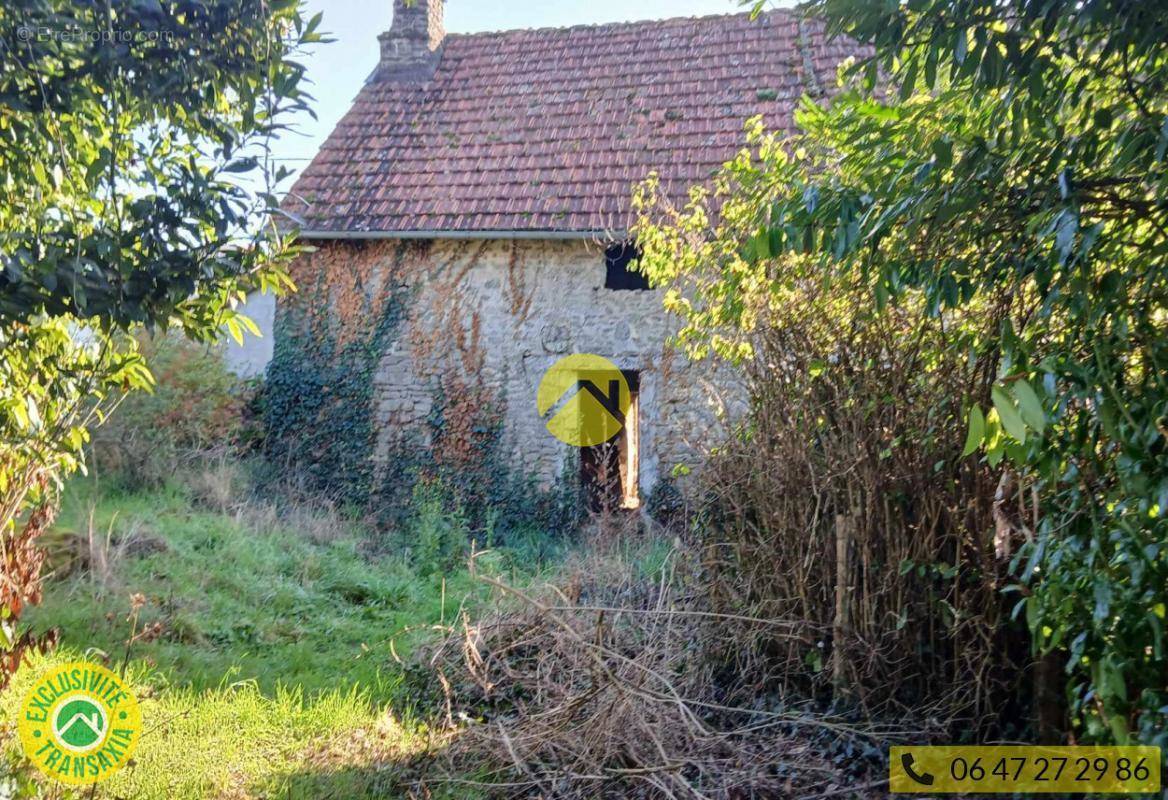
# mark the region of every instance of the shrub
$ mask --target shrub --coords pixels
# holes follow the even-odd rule
[[[997,374],[991,390],[970,395],[967,456],[1001,469],[996,534],[1025,539],[1017,558],[1012,612],[1025,619],[1038,657],[1065,674],[1071,736],[1080,741],[1168,743],[1168,652],[1163,643],[1168,593],[1168,450],[1166,438],[1168,339],[1168,132],[1163,125],[1168,112],[1168,18],[1158,4],[1116,2],[1086,7],[1075,2],[917,0],[910,3],[873,3],[866,0],[810,0],[803,9],[822,20],[831,34],[850,36],[873,48],[851,71],[850,83],[821,106],[806,101],[795,118],[801,130],[792,140],[764,142],[759,154],[767,167],[742,194],[753,194],[750,230],[740,227],[732,243],[743,255],[719,294],[704,297],[732,318],[738,287],[760,290],[783,279],[782,258],[793,254],[815,260],[823,274],[848,274],[865,280],[879,309],[910,291],[930,298],[926,313],[946,323],[983,307],[1014,306],[1001,326],[984,334],[986,364]]]
[[[421,482],[415,485],[413,496],[413,517],[407,528],[410,538],[409,545],[415,566],[421,575],[427,575],[450,570],[464,561],[470,542],[470,534],[467,521],[457,504],[448,502],[447,495],[437,484]]]
[[[909,714],[951,734],[984,732],[1029,717],[1016,700],[1028,638],[1021,624],[1013,624],[1000,590],[1008,578],[1009,557],[1022,537],[1011,527],[995,542],[995,499],[1001,475],[986,463],[962,457],[969,398],[988,396],[999,358],[992,334],[1023,305],[1021,298],[984,300],[941,317],[930,294],[905,289],[882,306],[874,302],[866,275],[830,273],[819,259],[797,256],[752,261],[757,214],[770,172],[785,156],[772,139],[757,136],[758,155],[737,159],[721,174],[721,222],[712,236],[702,198],[661,226],[645,220],[638,229],[645,269],[672,286],[666,304],[684,318],[679,340],[693,357],[721,357],[742,367],[750,400],[748,413],[733,439],[718,444],[702,474],[710,497],[700,514],[706,545],[706,586],[713,609],[733,616],[723,628],[736,645],[728,649],[727,670],[751,669],[757,688],[819,698],[872,715]],[[1013,502],[998,511],[1013,516]]]
[[[770,668],[790,686],[874,713],[928,712],[928,717],[946,722],[972,717],[983,730],[1018,717],[1019,708],[1009,702],[1021,677],[1009,649],[1026,634],[1011,623],[998,590],[1008,570],[1008,552],[995,552],[993,516],[995,477],[987,468],[962,458],[964,397],[987,379],[984,363],[967,355],[941,323],[917,314],[920,297],[878,316],[869,306],[866,289],[856,282],[801,282],[776,300],[753,342],[754,357],[745,363],[752,406],[736,438],[718,448],[705,475],[712,494],[707,530],[712,594],[718,609],[788,622],[799,635],[773,639],[774,627],[745,622],[737,631],[745,651],[765,655]]]
[[[158,486],[173,475],[178,466],[212,450],[230,448],[243,432],[243,410],[247,402],[247,386],[227,370],[218,351],[171,334],[154,337],[142,337],[140,346],[156,380],[155,391],[135,393],[127,397],[94,434],[92,446],[93,461],[97,469],[109,472],[128,485]]]
[[[244,322],[235,307],[248,291],[289,286],[280,264],[293,248],[281,228],[269,223],[276,199],[268,190],[288,174],[248,154],[270,142],[309,102],[296,53],[323,38],[295,3],[215,2],[194,4],[117,4],[117,22],[124,31],[159,31],[159,21],[177,13],[164,48],[151,36],[106,47],[68,37],[46,37],[25,47],[0,47],[4,136],[0,140],[0,353],[0,575],[0,685],[5,684],[32,642],[18,623],[24,608],[39,601],[42,555],[36,541],[53,516],[58,482],[81,466],[81,452],[99,407],[120,392],[146,386],[150,374],[121,339],[142,327],[175,328],[206,342],[227,329],[238,337]],[[0,29],[99,30],[110,22],[114,6],[39,0],[0,5]]]

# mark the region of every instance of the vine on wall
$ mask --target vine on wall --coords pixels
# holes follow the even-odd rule
[[[482,334],[482,316],[466,293],[466,276],[482,259],[488,243],[453,250],[448,258],[439,259],[431,243],[330,243],[296,262],[291,273],[301,291],[281,307],[276,323],[274,356],[269,371],[266,407],[269,457],[279,466],[303,477],[310,487],[371,513],[390,526],[409,516],[414,487],[420,480],[443,496],[450,509],[466,516],[472,529],[501,540],[521,529],[570,530],[575,524],[574,494],[563,481],[550,491],[539,489],[534,478],[515,469],[503,444],[503,395],[486,378],[487,355]],[[379,434],[375,380],[383,355],[398,342],[408,346],[416,376],[430,396],[430,414],[418,425],[396,432],[386,453],[374,459]]]
[[[410,341],[416,364],[432,386],[432,405],[426,428],[430,440],[419,475],[447,488],[459,511],[465,514],[473,530],[499,541],[534,528],[558,532],[572,530],[576,524],[575,486],[571,481],[561,479],[551,490],[540,489],[536,478],[515,467],[504,441],[504,396],[497,382],[487,379],[487,352],[482,333],[483,316],[474,298],[468,294],[466,275],[481,262],[490,245],[486,242],[470,251],[464,263],[455,258],[438,270],[428,286],[429,313],[424,324],[410,324]],[[522,254],[512,242],[508,256],[507,281],[503,289],[513,317],[522,320],[530,310],[532,298],[522,285],[516,288],[516,275],[526,272]]]
[[[526,279],[528,273],[526,261],[521,254],[521,250],[517,241],[511,241],[510,246],[510,254],[508,262],[508,279],[504,288],[510,305],[510,313],[519,322],[525,322],[531,313],[534,296],[534,292],[529,290]]]
[[[292,470],[307,480],[310,487],[357,506],[367,505],[374,487],[375,470],[371,455],[375,439],[374,378],[383,351],[395,338],[408,312],[413,282],[404,279],[407,265],[425,262],[424,249],[407,243],[333,244],[299,259],[290,271],[300,291],[281,306],[276,321],[273,359],[269,368],[265,408],[268,434],[267,453],[278,466]]]

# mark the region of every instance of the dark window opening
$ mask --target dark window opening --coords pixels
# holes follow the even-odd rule
[[[634,509],[640,506],[639,489],[639,372],[624,369],[623,373],[629,390],[629,404],[625,416],[625,423],[613,438],[599,445],[581,448],[581,480],[585,502],[591,511],[608,512],[620,509]]]
[[[640,257],[640,252],[632,242],[621,242],[608,247],[605,254],[606,270],[605,288],[616,290],[647,290],[651,288],[646,277],[641,273],[630,269]]]

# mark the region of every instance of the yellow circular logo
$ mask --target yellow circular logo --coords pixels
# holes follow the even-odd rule
[[[122,680],[105,667],[86,662],[73,662],[52,669],[35,683],[20,708],[17,726],[25,753],[42,772],[53,779],[76,785],[96,783],[107,779],[128,762],[137,745],[142,729],[141,713],[136,699]]]
[[[622,429],[631,400],[628,384],[621,370],[606,358],[592,354],[572,354],[558,361],[544,375],[537,390],[537,408],[553,436],[568,444],[581,447],[598,445],[611,439]]]

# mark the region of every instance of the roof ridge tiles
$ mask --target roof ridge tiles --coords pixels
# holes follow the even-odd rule
[[[450,31],[446,35],[446,39],[464,39],[478,37],[495,37],[513,34],[529,34],[595,32],[603,30],[625,30],[642,26],[658,27],[681,23],[710,22],[732,20],[749,20],[753,15],[752,11],[732,13],[680,16],[657,19],[647,19],[592,23],[583,23],[567,26],[546,26],[530,28],[518,28],[456,33]],[[771,9],[758,16],[772,18],[776,16],[795,17],[795,12],[789,9]]]

